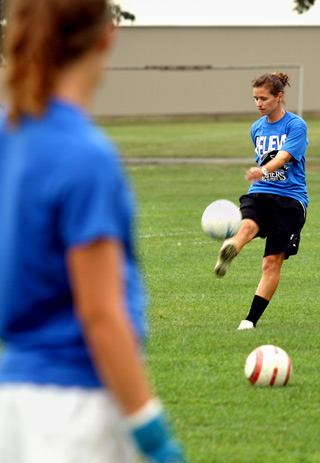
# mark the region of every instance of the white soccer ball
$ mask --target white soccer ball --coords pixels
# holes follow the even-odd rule
[[[242,217],[239,208],[232,202],[228,200],[222,199],[213,202],[206,208],[202,216],[201,223],[202,229],[209,237],[221,240],[224,240],[233,236],[239,231]]]
[[[285,386],[289,381],[292,371],[291,359],[284,350],[279,347],[272,345],[264,345],[257,348],[248,355],[245,366],[245,376],[253,385],[260,386]]]

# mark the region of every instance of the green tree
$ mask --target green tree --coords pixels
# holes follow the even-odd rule
[[[110,6],[112,13],[112,15],[116,23],[118,24],[123,20],[131,20],[131,22],[135,21],[135,16],[131,13],[127,11],[122,10],[121,6],[112,2],[111,1]]]
[[[296,5],[294,9],[300,14],[301,14],[307,11],[315,4],[316,0],[294,0],[294,2]]]

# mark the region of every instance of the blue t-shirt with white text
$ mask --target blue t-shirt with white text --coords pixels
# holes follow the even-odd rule
[[[291,197],[301,202],[306,209],[308,205],[308,196],[306,187],[305,164],[305,154],[308,143],[307,134],[307,126],[304,120],[292,113],[287,111],[283,117],[278,121],[273,123],[267,122],[267,116],[264,116],[254,123],[251,129],[251,135],[255,148],[255,160],[260,167],[275,157],[279,150],[287,151],[293,158],[281,168],[263,177],[261,181],[254,183],[249,189],[248,193],[268,193]]]

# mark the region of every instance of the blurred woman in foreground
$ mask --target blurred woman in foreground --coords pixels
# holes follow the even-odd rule
[[[134,254],[132,238],[133,207],[131,194],[119,163],[115,147],[90,122],[86,110],[100,77],[105,54],[111,49],[114,28],[110,15],[110,6],[103,0],[17,0],[12,2],[6,40],[8,112],[0,120],[0,335],[5,347],[0,358],[0,461],[7,463],[129,462],[137,460],[137,448],[154,461],[181,462],[183,458],[180,448],[171,436],[159,401],[152,397],[140,358],[139,340],[144,336],[144,294]]]

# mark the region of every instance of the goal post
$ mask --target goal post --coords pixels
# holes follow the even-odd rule
[[[294,69],[298,71],[297,96],[297,112],[298,116],[303,117],[303,97],[304,75],[304,66],[301,64],[296,64],[288,63],[286,64],[274,64],[244,65],[156,65],[134,66],[112,66],[108,68],[111,71],[148,71],[153,72],[158,71],[162,72],[179,71],[183,72],[186,71],[236,71],[247,70],[270,69]]]

